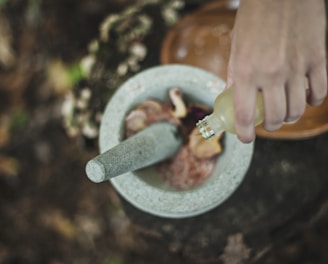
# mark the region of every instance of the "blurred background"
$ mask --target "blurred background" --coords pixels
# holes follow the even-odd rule
[[[88,180],[84,171],[86,161],[98,154],[97,140],[99,123],[105,104],[122,82],[141,70],[161,63],[160,56],[161,46],[166,33],[184,16],[197,10],[208,1],[157,0],[149,1],[123,0],[0,0],[0,263],[48,263],[52,264],[67,263],[121,264],[126,263],[223,263],[230,264],[247,263],[245,259],[230,260],[219,258],[206,261],[190,257],[176,241],[170,242],[159,234],[142,228],[130,221],[123,209],[122,202],[109,183],[95,184]],[[328,235],[328,207],[326,202],[317,224],[315,233],[303,229],[292,240],[269,249],[262,253],[272,256],[265,262],[258,256],[257,263],[327,263]],[[217,256],[223,249],[217,248]]]

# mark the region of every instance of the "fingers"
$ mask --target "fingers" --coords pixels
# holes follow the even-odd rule
[[[256,102],[256,98],[259,91],[258,87],[251,82],[244,79],[242,81],[234,83],[235,88],[234,95],[235,117],[235,127],[238,137],[242,142],[247,143],[252,142],[255,137],[255,124]],[[266,130],[271,131],[279,129],[282,125],[286,117],[287,110],[285,86],[284,84],[267,87],[263,87],[262,92],[264,108],[264,121],[263,125]]]
[[[236,83],[235,85],[234,94],[235,118],[235,127],[237,135],[240,141],[245,143],[249,143],[253,141],[255,137],[255,131],[254,124],[256,105],[256,101],[257,89],[249,89],[253,87],[246,82],[241,82],[240,84]]]
[[[263,125],[266,130],[271,131],[277,130],[281,127],[286,116],[286,96],[285,89],[284,85],[278,85],[274,86],[269,89],[262,89],[263,98],[264,106],[264,121]]]
[[[322,64],[317,67],[316,67],[311,70],[308,75],[310,92],[309,91],[309,95],[307,99],[308,103],[312,106],[316,106],[322,103],[327,94],[327,73],[325,63]]]
[[[286,92],[286,99],[287,103],[286,116],[284,121],[287,123],[293,123],[297,121],[304,114],[306,103],[306,82],[307,80],[302,76],[298,76],[293,78],[287,83]]]
[[[263,96],[264,110],[264,120],[263,127],[269,131],[274,131],[279,129],[284,122],[289,123],[295,122],[304,114],[307,100],[309,103],[314,106],[320,104],[324,99],[327,94],[327,75],[325,67],[318,67],[309,74],[310,93],[307,99],[307,81],[303,75],[292,76],[286,84],[280,84],[270,85],[270,87],[261,87]],[[243,143],[248,143],[254,140],[255,134],[254,124],[255,114],[257,86],[245,80],[235,84],[234,100],[235,106],[235,126],[238,137]]]

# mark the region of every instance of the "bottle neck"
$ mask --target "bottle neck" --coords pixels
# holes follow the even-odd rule
[[[224,133],[224,129],[221,125],[220,119],[219,119],[212,113],[201,120],[199,121],[198,122],[196,125],[203,138],[207,139],[208,140],[216,136],[219,136],[223,131]]]

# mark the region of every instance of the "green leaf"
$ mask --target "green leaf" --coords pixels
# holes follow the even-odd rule
[[[26,126],[29,116],[26,110],[22,109],[18,109],[16,110],[15,110],[11,117],[11,129],[14,130],[24,128],[22,127]]]
[[[68,73],[69,79],[71,83],[71,84],[75,84],[79,82],[79,81],[85,77],[86,77],[85,74],[82,69],[78,63],[74,63],[76,64],[72,64],[68,69]]]
[[[104,264],[122,264],[124,263],[120,260],[116,258],[106,258],[103,263]]]
[[[0,8],[1,8],[6,4],[7,0],[0,0]]]

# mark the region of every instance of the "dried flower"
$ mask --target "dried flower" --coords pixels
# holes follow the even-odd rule
[[[125,62],[121,62],[123,63],[120,63],[117,69],[117,73],[119,76],[123,76],[127,74],[129,68],[127,63]]]
[[[178,10],[182,9],[184,6],[184,2],[182,1],[177,0],[173,0],[163,7],[162,11],[162,15],[164,19],[166,24],[169,26],[171,26],[177,22],[179,18]]]
[[[140,61],[144,59],[147,53],[147,49],[145,45],[139,42],[136,42],[132,44],[129,50],[130,54],[133,55]]]
[[[116,14],[112,14],[108,16],[107,16],[100,26],[100,39],[105,42],[107,42],[109,40],[109,36],[108,33],[114,23],[118,21],[120,18],[120,16]]]
[[[94,55],[88,55],[84,57],[83,57],[80,62],[80,66],[85,76],[88,77],[90,74],[93,66],[94,66],[96,59]]]
[[[147,117],[146,112],[140,109],[137,109],[133,111],[125,118],[126,127],[125,128],[127,137],[147,127],[148,122],[147,121]]]
[[[216,140],[209,141],[204,139],[199,133],[198,129],[194,128],[189,136],[189,143],[188,145],[192,153],[195,157],[202,158],[210,158],[222,152],[222,147],[220,141],[222,135],[221,133],[221,137]]]
[[[88,88],[86,87],[82,89],[80,93],[81,95],[81,99],[88,101],[91,97],[91,90]]]
[[[183,99],[183,94],[181,89],[179,88],[172,88],[171,90],[170,88],[169,95],[170,99],[174,107],[173,111],[172,109],[172,114],[173,116],[178,118],[182,118],[186,117],[187,113],[187,108],[185,103]]]
[[[92,122],[88,122],[84,124],[82,130],[83,135],[87,137],[88,138],[96,138],[98,135],[98,130],[97,126],[91,123]]]
[[[154,29],[158,22],[171,26],[178,18],[179,14],[179,10],[183,8],[184,0],[144,0],[137,2],[119,13],[107,15],[100,25],[98,38],[91,41],[88,46],[88,54],[82,58],[80,62],[67,69],[69,89],[65,89],[65,93],[69,94],[65,99],[62,108],[62,113],[66,130],[70,136],[79,136],[94,137],[100,124],[103,110],[113,92],[128,78],[133,74],[149,66],[145,59],[153,51],[147,46],[148,36],[154,32]],[[166,105],[164,111],[161,111],[157,118],[166,118],[170,117],[172,122],[180,122],[177,118],[172,116],[170,106]],[[93,89],[85,90],[85,84]],[[180,112],[181,108],[174,108]],[[162,17],[157,15],[162,13]]]

